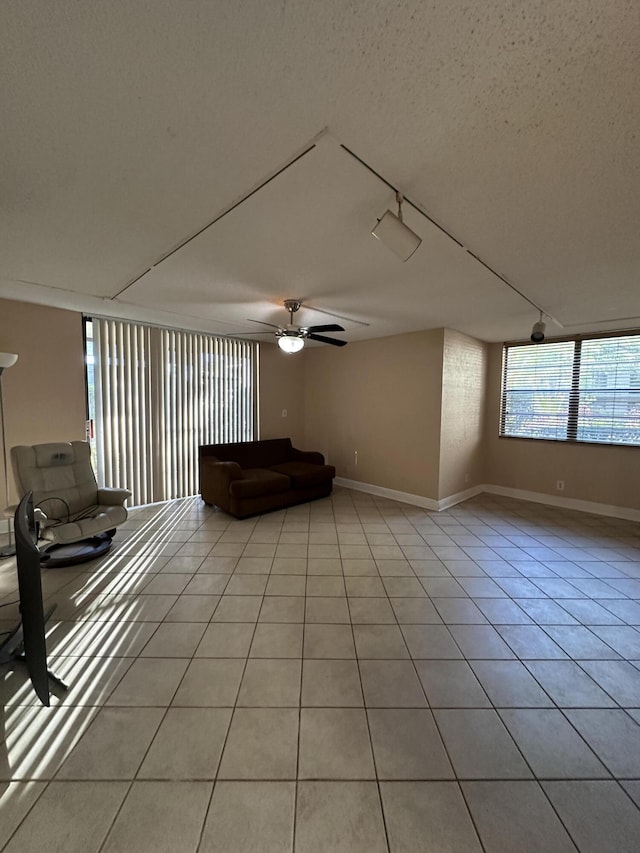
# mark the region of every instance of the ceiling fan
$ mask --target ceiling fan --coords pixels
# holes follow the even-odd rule
[[[300,309],[302,301],[294,299],[286,299],[283,306],[290,314],[290,322],[285,326],[281,326],[256,320],[249,320],[249,322],[259,323],[276,329],[275,335],[279,346],[284,352],[293,353],[302,349],[306,339],[341,347],[346,345],[347,341],[335,339],[318,334],[320,332],[329,332],[346,331],[343,327],[337,324],[330,324],[298,327],[293,321],[293,315]]]

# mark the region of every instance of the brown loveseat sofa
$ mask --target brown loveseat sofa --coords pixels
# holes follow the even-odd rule
[[[319,452],[304,452],[293,448],[289,438],[199,446],[200,487],[201,495],[206,504],[215,505],[238,518],[273,510],[327,496],[331,493],[335,467],[324,464],[324,457]]]

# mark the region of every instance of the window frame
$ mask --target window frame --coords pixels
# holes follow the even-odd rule
[[[633,329],[547,338],[542,342],[535,344],[530,341],[508,341],[503,343],[502,354],[498,435],[499,439],[549,442],[566,444],[593,445],[604,447],[640,448],[640,443],[602,441],[578,438],[580,393],[580,372],[582,361],[582,345],[584,341],[639,337],[640,329]],[[574,342],[573,366],[567,417],[566,438],[512,435],[504,432],[507,414],[505,389],[508,369],[508,350],[527,346],[532,347],[543,347],[547,345],[565,342]]]

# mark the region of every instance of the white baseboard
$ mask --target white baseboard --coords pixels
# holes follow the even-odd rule
[[[422,496],[403,492],[375,485],[340,477],[335,477],[334,482],[336,485],[374,495],[436,511],[439,510],[438,501]]]
[[[478,485],[440,500],[436,500],[375,485],[336,476],[334,483],[343,487],[417,506],[433,511],[442,511],[482,493],[487,493],[594,514],[634,521],[640,521],[640,510],[595,502],[488,484]]]
[[[640,510],[578,499],[564,497],[520,489],[487,484],[482,486],[482,491],[489,493],[573,510],[634,521],[640,521]]]

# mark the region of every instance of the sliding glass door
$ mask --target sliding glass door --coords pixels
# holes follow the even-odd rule
[[[216,337],[200,333],[161,328],[109,319],[92,318],[86,320],[87,358],[87,380],[90,421],[97,473],[100,484],[126,486],[134,492],[130,503],[136,505],[192,495],[199,491],[198,470],[198,446],[202,444],[252,440],[257,432],[257,347],[252,342]]]

